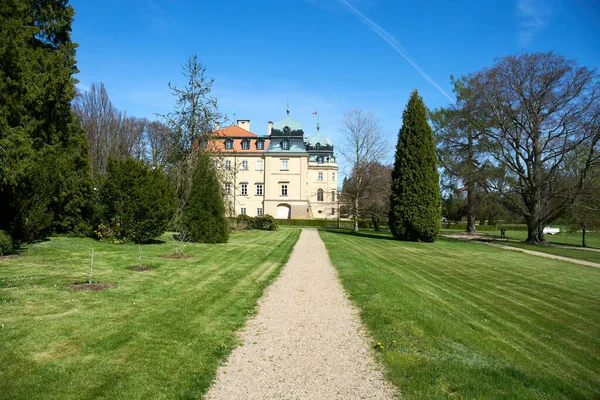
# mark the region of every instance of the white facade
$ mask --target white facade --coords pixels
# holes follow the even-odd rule
[[[268,124],[269,135],[261,136],[249,132],[250,120],[239,121],[238,126],[233,126],[219,130],[211,142],[211,149],[219,160],[219,165],[230,216],[245,214],[252,216],[269,214],[277,218],[310,219],[314,218],[325,219],[337,218],[338,206],[337,192],[338,182],[338,168],[331,141],[319,133],[305,140],[304,133],[300,124],[288,117],[280,121]]]

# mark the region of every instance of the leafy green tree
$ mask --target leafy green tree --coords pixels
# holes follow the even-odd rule
[[[435,241],[439,233],[441,221],[441,200],[435,143],[432,130],[428,123],[427,109],[416,89],[411,95],[403,115],[403,124],[400,130],[396,149],[394,169],[392,173],[392,191],[390,202],[389,227],[395,238],[402,240],[423,241],[430,242]]]
[[[75,59],[76,44],[70,40],[71,27],[74,11],[65,1],[43,1],[7,0],[0,3],[0,103],[0,210],[0,229],[6,229],[17,242],[34,240],[54,230],[60,232],[86,231],[85,217],[91,215],[91,183],[87,158],[87,145],[83,131],[79,127],[71,110],[71,102],[75,95],[75,80],[73,76],[77,71]]]
[[[197,242],[212,243],[223,243],[228,241],[229,237],[229,223],[225,215],[225,207],[221,187],[213,161],[210,155],[204,152],[198,151],[196,165],[193,174],[188,197],[181,216],[181,223],[192,239]]]
[[[146,242],[164,233],[173,215],[175,208],[175,193],[168,179],[160,169],[153,169],[142,161],[128,158],[124,160],[112,159],[108,160],[106,176],[104,177],[99,191],[98,212],[101,226],[98,230],[101,236],[140,243]]]
[[[476,232],[477,203],[477,193],[481,192],[490,166],[486,162],[486,154],[484,150],[481,125],[480,121],[475,121],[474,118],[485,121],[486,117],[479,117],[472,111],[470,102],[472,95],[469,89],[462,80],[451,77],[457,102],[446,108],[437,109],[430,113],[430,117],[436,136],[438,158],[444,169],[444,176],[461,185],[457,189],[466,194],[464,210],[467,218],[466,232],[472,233]]]

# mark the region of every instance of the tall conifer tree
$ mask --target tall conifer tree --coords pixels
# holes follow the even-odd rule
[[[441,201],[434,136],[427,119],[427,111],[422,99],[415,89],[411,95],[403,115],[403,124],[400,130],[396,151],[394,169],[392,175],[392,189],[389,220],[390,229],[396,239],[404,240],[434,242],[439,234],[441,213]]]
[[[191,238],[196,242],[213,243],[223,243],[228,241],[229,237],[229,223],[225,216],[225,209],[221,187],[211,156],[203,151],[199,151],[197,157],[197,162],[193,173],[188,197],[182,212],[181,219],[182,224],[189,233]]]
[[[70,40],[71,25],[75,10],[64,0],[30,1],[26,0],[7,0],[0,2],[0,101],[0,212],[0,228],[8,231],[18,241],[33,240],[53,230],[64,232],[84,229],[83,216],[90,211],[91,185],[85,135],[78,125],[71,110],[71,102],[75,95],[75,80],[73,76],[77,71],[75,59],[76,44]]]

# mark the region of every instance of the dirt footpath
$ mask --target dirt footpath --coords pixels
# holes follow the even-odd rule
[[[331,264],[324,245],[316,229],[304,229],[280,277],[268,288],[260,301],[257,316],[250,320],[241,334],[242,345],[233,350],[226,364],[218,369],[216,380],[207,395],[207,399],[395,399],[395,389],[384,379],[382,369],[375,360],[371,349],[374,343],[366,338],[356,309],[350,304]]]

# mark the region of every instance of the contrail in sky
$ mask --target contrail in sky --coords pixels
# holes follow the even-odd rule
[[[422,70],[408,54],[408,53],[397,40],[386,31],[366,16],[353,6],[346,0],[338,0],[344,5],[353,13],[359,17],[362,21],[364,23],[385,41],[392,47],[418,72],[431,84],[439,90],[445,97],[449,99],[451,103],[455,102],[426,72]]]

